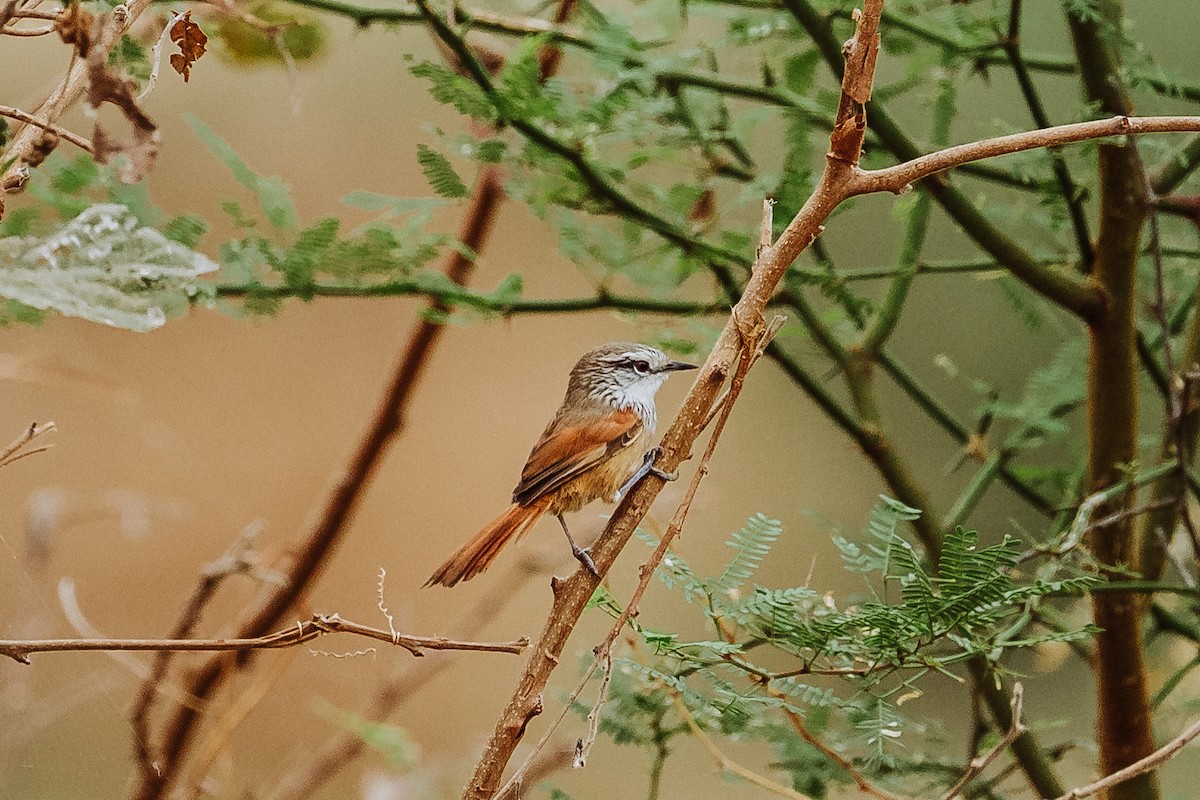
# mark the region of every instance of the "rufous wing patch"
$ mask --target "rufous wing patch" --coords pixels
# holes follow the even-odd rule
[[[641,418],[633,410],[611,410],[590,420],[572,420],[570,424],[551,424],[534,447],[522,472],[521,480],[513,492],[513,501],[525,506],[563,485],[567,481],[605,461],[616,450],[624,447],[634,440],[641,425]]]

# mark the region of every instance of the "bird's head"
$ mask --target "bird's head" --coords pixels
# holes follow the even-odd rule
[[[656,348],[638,343],[616,342],[598,346],[582,356],[572,370],[568,392],[582,392],[594,399],[619,408],[634,408],[640,412],[647,410],[653,415],[654,396],[670,374],[675,371],[695,369],[696,365],[671,359],[667,354]]]

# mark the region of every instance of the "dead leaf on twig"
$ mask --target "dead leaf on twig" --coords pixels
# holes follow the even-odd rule
[[[175,70],[183,76],[185,83],[189,82],[191,66],[205,53],[208,39],[198,24],[192,21],[189,10],[170,28],[170,39],[179,46],[181,52],[170,56],[170,63]]]
[[[143,179],[152,167],[157,156],[161,137],[157,126],[136,101],[137,85],[133,80],[115,74],[101,60],[93,59],[89,66],[89,104],[98,109],[102,103],[109,102],[120,109],[133,128],[129,142],[123,142],[110,134],[97,121],[92,138],[94,159],[97,163],[106,164],[118,155],[127,156],[127,162],[118,169],[118,178],[124,183],[135,183]]]
[[[95,21],[94,15],[82,7],[80,0],[76,0],[65,9],[55,23],[55,27],[63,42],[75,46],[80,56],[86,58],[89,52],[92,39],[92,32]]]
[[[52,153],[57,146],[60,140],[59,134],[52,130],[44,130],[33,145],[30,154],[26,159],[26,164],[30,167],[37,167]]]

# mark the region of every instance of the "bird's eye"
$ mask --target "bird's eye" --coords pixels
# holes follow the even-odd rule
[[[635,372],[640,375],[644,375],[648,374],[650,370],[650,366],[648,362],[640,360],[632,361],[632,366]]]

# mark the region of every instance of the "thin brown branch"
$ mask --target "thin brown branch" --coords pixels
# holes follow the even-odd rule
[[[920,179],[967,163],[1024,151],[1058,146],[1111,136],[1142,135],[1152,133],[1200,131],[1200,116],[1157,116],[1149,117],[1115,116],[1107,119],[1060,125],[1042,129],[995,137],[945,148],[896,165],[875,170],[860,170],[854,180],[856,194],[883,191],[899,194],[904,192]]]
[[[810,731],[802,716],[786,706],[780,706],[781,710],[796,733],[805,741],[820,751],[828,758],[838,765],[855,783],[863,793],[882,800],[900,800],[897,797],[875,786],[858,770],[850,760],[827,745]],[[767,685],[767,691],[772,697],[783,698],[784,694]]]
[[[329,780],[369,749],[360,733],[344,729],[312,750],[306,750],[302,758],[278,775],[268,797],[272,800],[296,800],[313,795]],[[386,678],[377,687],[362,714],[367,719],[378,723],[384,720],[455,663],[447,658],[403,662],[403,671]],[[465,638],[472,638],[504,608],[521,587],[536,575],[544,574],[544,564],[527,553],[502,579],[495,581],[477,602],[465,610],[449,628]],[[563,756],[560,752],[552,763],[570,764],[570,749]],[[545,768],[548,762],[540,758],[534,769]]]
[[[585,767],[592,748],[598,738],[600,723],[604,706],[607,701],[609,688],[612,676],[612,661],[611,654],[606,654],[601,663],[603,675],[596,699],[586,718],[588,724],[586,736],[578,738],[572,763],[573,768],[581,768]]]
[[[664,690],[669,692],[680,716],[690,731],[705,748],[722,769],[734,774],[752,784],[777,795],[795,800],[812,800],[811,798],[772,780],[734,761],[723,752],[697,722],[687,707],[679,693],[665,686]]]
[[[0,467],[4,467],[29,456],[44,452],[54,445],[47,445],[30,448],[29,444],[46,433],[55,429],[55,422],[39,423],[35,422],[0,452]]]
[[[415,656],[424,656],[424,650],[466,650],[520,654],[529,642],[524,638],[510,642],[478,642],[454,640],[443,637],[428,637],[399,634],[343,619],[337,614],[314,614],[309,620],[299,621],[292,627],[259,637],[222,639],[78,639],[0,640],[0,656],[6,656],[24,664],[30,663],[28,656],[35,653],[93,651],[215,651],[219,652],[279,649],[293,647],[326,635],[344,633],[366,637],[404,648]]]
[[[37,37],[52,34],[57,30],[54,24],[35,28],[28,28],[6,27],[0,30],[0,35],[18,37]]]
[[[984,755],[973,758],[959,780],[939,800],[951,800],[961,794],[970,782],[979,775],[997,758],[1017,740],[1027,729],[1021,719],[1023,704],[1023,686],[1018,681],[1012,688],[1011,715],[1011,723],[1003,738]]]
[[[1185,730],[1167,744],[1145,757],[1093,783],[1077,787],[1055,800],[1077,800],[1095,795],[1138,776],[1149,773],[1173,757],[1184,747],[1200,735],[1200,720],[1196,720]]]
[[[21,19],[23,18],[56,21],[62,16],[62,12],[58,11],[42,11],[32,8],[16,8],[9,17],[11,19]]]

